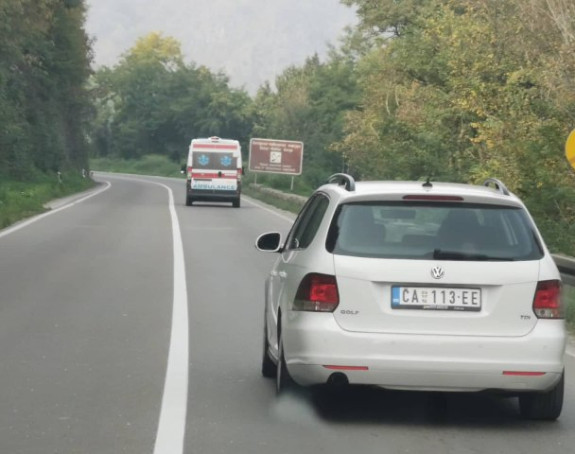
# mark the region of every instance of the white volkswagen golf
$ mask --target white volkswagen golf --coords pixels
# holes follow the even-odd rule
[[[279,254],[265,285],[265,315],[262,372],[265,377],[276,377],[278,392],[292,385],[345,384],[373,385],[389,389],[437,391],[494,391],[519,396],[521,414],[528,419],[558,419],[562,409],[564,380],[564,352],[566,339],[559,273],[525,205],[498,180],[490,179],[482,186],[428,182],[356,182],[349,175],[336,174],[309,198],[284,242],[277,231],[260,235],[255,246],[260,250]]]

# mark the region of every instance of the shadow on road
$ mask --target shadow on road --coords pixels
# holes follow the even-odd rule
[[[312,389],[302,389],[290,398],[302,401],[307,401],[315,415],[325,422],[339,424],[364,424],[368,423],[392,425],[440,425],[445,426],[495,428],[506,430],[550,423],[536,423],[523,420],[519,415],[517,399],[482,393],[445,393],[390,391],[372,387],[351,387],[333,390],[325,387],[319,387]]]

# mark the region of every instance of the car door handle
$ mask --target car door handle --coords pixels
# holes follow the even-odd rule
[[[287,278],[287,273],[285,271],[281,271],[278,273],[280,278],[283,279]]]

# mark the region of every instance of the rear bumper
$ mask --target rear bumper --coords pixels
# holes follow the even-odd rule
[[[239,184],[236,190],[229,190],[207,189],[192,189],[188,182],[186,192],[187,196],[200,201],[228,201],[235,200],[239,198],[241,194],[241,187]]]
[[[282,327],[287,367],[295,381],[304,386],[326,383],[333,373],[344,373],[351,384],[373,385],[391,389],[447,391],[480,391],[484,390],[519,391],[542,391],[550,388],[559,380],[564,367],[563,360],[566,338],[562,322],[558,321],[540,320],[530,335],[518,337],[441,336],[344,332],[336,323],[332,314],[290,312]],[[347,370],[329,369],[324,366],[361,367],[367,370]],[[524,375],[504,374],[505,372],[545,373],[541,375]]]

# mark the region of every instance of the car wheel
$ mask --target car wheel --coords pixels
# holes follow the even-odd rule
[[[263,353],[262,360],[262,364],[261,371],[263,376],[267,378],[275,378],[277,371],[277,367],[271,358],[269,354],[269,345],[267,333],[267,324],[264,328]]]
[[[284,352],[283,341],[281,336],[279,341],[278,356],[278,360],[276,368],[276,390],[277,394],[282,394],[289,390],[293,390],[296,386],[296,385],[289,373],[286,364]]]
[[[233,207],[235,208],[239,208],[240,206],[240,199],[238,196],[238,198],[233,200],[232,203]]]
[[[549,391],[541,393],[527,393],[519,396],[520,412],[522,416],[527,419],[538,420],[554,420],[558,418],[562,411],[564,391],[564,372],[558,383]]]
[[[191,197],[187,196],[186,197],[186,206],[191,206],[193,202],[193,199]]]

